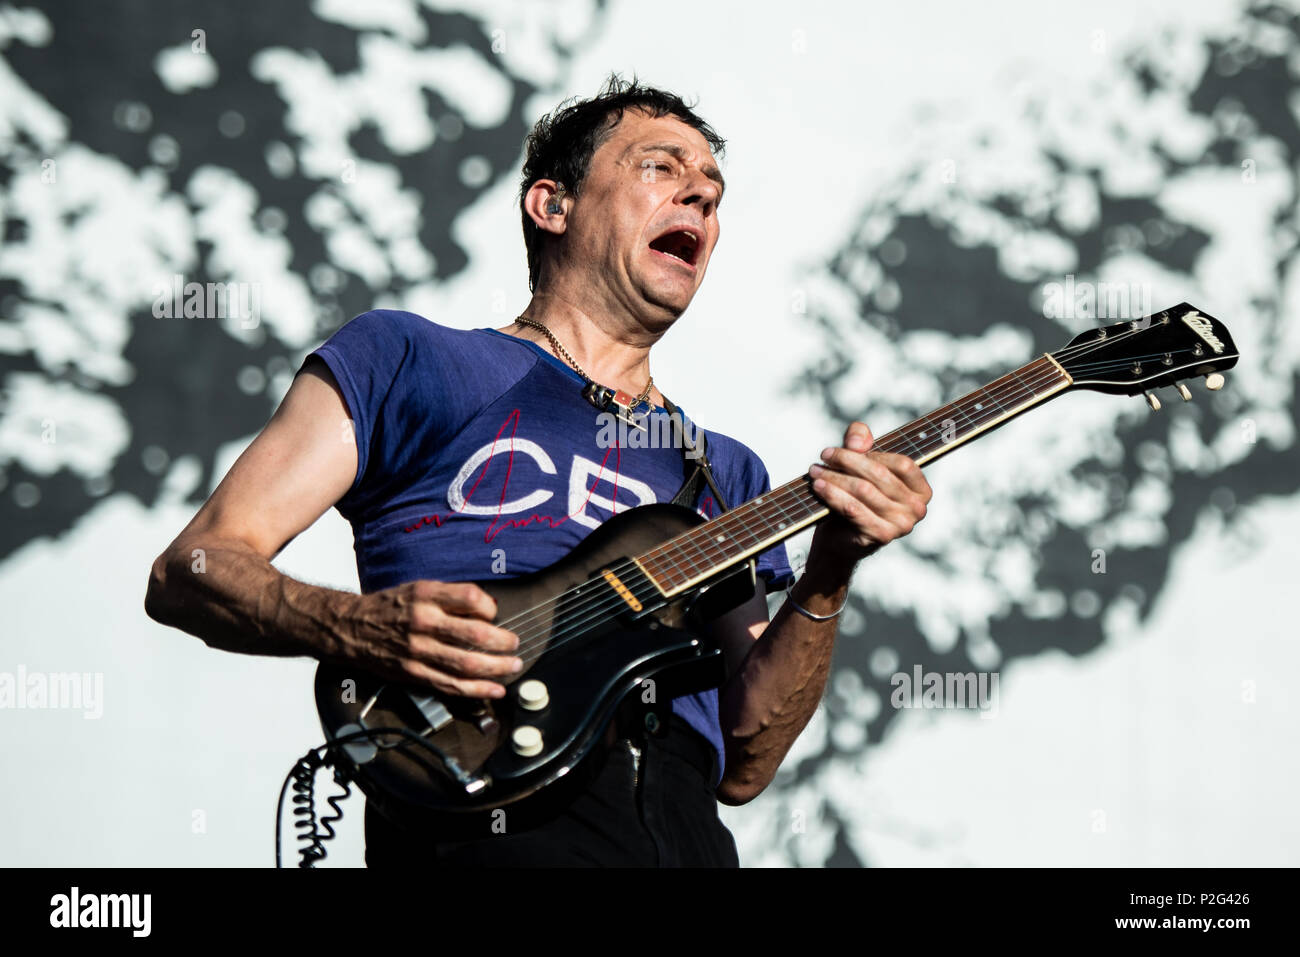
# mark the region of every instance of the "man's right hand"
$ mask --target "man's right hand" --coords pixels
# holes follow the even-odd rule
[[[444,693],[481,698],[501,697],[506,692],[500,681],[515,673],[517,636],[491,623],[497,611],[495,601],[475,584],[418,581],[363,595],[302,583],[282,574],[270,563],[284,546],[341,498],[356,480],[358,457],[347,407],[332,374],[320,359],[311,359],[293,383],[270,423],[249,446],[186,528],[153,564],[145,608],[154,619],[201,637],[210,646],[247,654],[311,657],[353,664],[390,679],[427,685]],[[201,554],[204,562],[196,568],[193,557]]]
[[[504,697],[506,688],[492,678],[509,678],[522,669],[523,661],[512,653],[519,647],[517,635],[491,623],[498,610],[494,599],[475,584],[419,580],[358,597],[355,611],[340,629],[338,657],[393,680],[429,685],[446,694],[478,698]]]

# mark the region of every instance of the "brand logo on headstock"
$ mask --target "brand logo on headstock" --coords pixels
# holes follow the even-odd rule
[[[1223,352],[1225,347],[1221,340],[1213,333],[1211,323],[1196,311],[1192,311],[1182,317],[1182,321],[1192,329],[1205,343],[1211,347],[1216,354]]]

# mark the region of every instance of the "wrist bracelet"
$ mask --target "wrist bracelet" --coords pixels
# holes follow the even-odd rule
[[[824,622],[835,618],[843,611],[847,604],[848,600],[847,593],[844,601],[838,609],[832,613],[827,615],[818,615],[811,612],[802,607],[793,597],[793,586],[787,593],[787,600],[797,611],[813,621]]]

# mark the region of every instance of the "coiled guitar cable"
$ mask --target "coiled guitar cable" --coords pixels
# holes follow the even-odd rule
[[[362,729],[311,749],[295,763],[282,785],[277,804],[275,843],[276,868],[281,868],[281,842],[283,812],[285,796],[292,785],[293,791],[292,803],[296,841],[303,842],[298,848],[300,868],[313,868],[328,855],[323,842],[333,839],[336,835],[333,825],[342,819],[343,811],[339,804],[351,795],[350,773],[337,762],[337,752],[344,745],[359,739],[370,739],[380,735],[394,735],[425,748],[436,756],[457,781],[464,784],[474,780],[449,754],[423,737],[404,727]],[[343,788],[343,792],[326,799],[334,813],[317,819],[314,793],[316,773],[323,767],[333,768],[335,783]],[[375,742],[383,750],[401,746],[403,740],[385,743]]]

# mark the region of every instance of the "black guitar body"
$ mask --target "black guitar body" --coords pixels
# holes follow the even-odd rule
[[[612,568],[627,585],[636,571],[626,561],[705,521],[691,509],[664,503],[631,509],[602,524],[562,560],[542,570],[516,578],[476,582],[498,602],[497,622],[520,633],[524,671],[504,682],[508,690],[505,698],[487,701],[435,694],[328,663],[319,666],[315,686],[317,707],[328,741],[359,735],[339,743],[343,764],[382,814],[405,827],[447,836],[466,831],[487,835],[492,813],[511,805],[512,829],[523,818],[541,819],[555,812],[599,769],[606,733],[617,714],[654,725],[667,719],[673,697],[719,686],[725,677],[722,651],[702,637],[707,621],[747,600],[755,592],[753,563],[744,563],[713,580],[702,582],[670,602],[634,588],[642,602],[622,601],[603,575]],[[543,683],[546,703],[538,709],[535,691],[528,703],[521,694],[527,681]],[[357,734],[365,730],[405,728],[434,747],[430,748],[396,733]]]

